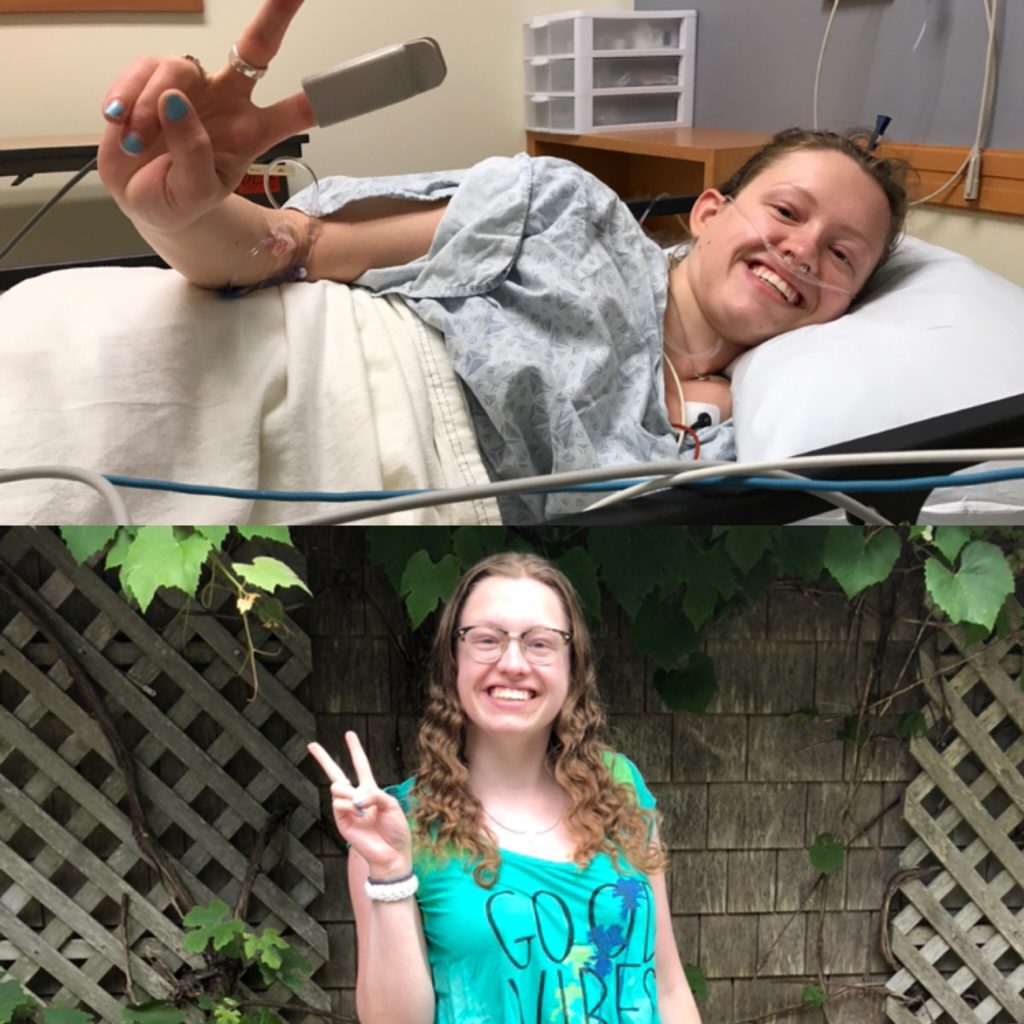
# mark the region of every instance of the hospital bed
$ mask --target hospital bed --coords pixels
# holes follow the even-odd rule
[[[736,447],[740,460],[757,462],[813,454],[921,451],[913,466],[862,466],[826,472],[833,479],[890,479],[978,468],[970,457],[953,464],[929,461],[928,450],[1024,446],[1024,291],[958,254],[908,238],[853,311],[837,322],[793,331],[744,354],[732,367]],[[576,523],[780,523],[813,520],[833,505],[820,498],[800,492],[773,492],[734,485],[712,489],[676,488],[572,517]],[[891,521],[959,521],[1024,522],[1024,480],[977,487],[858,495]],[[0,271],[0,291],[13,284],[53,267]],[[276,506],[273,518],[301,519],[301,512]],[[434,522],[456,517],[451,505]],[[470,519],[475,522],[493,522],[489,512]],[[266,296],[246,299],[256,311]],[[245,510],[227,513],[233,521],[245,516]],[[307,294],[299,288],[289,293],[295,300]]]

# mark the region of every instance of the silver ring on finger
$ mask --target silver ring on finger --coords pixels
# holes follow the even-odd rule
[[[196,56],[189,54],[183,54],[181,58],[194,65],[194,67],[198,70],[200,77],[200,85],[205,87],[208,77],[207,73],[200,60]]]
[[[229,63],[230,67],[252,81],[256,81],[263,77],[268,69],[267,67],[257,67],[247,62],[240,56],[237,48],[237,44],[232,44],[229,56]]]

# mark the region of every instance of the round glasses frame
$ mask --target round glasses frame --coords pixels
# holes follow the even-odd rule
[[[487,624],[476,624],[457,628],[454,633],[455,638],[465,642],[471,656],[477,663],[492,664],[497,662],[504,656],[511,640],[517,640],[524,659],[534,665],[547,665],[553,663],[572,639],[572,633],[551,627],[541,626],[531,627],[519,633],[513,633],[498,626]],[[476,646],[470,634],[478,629],[499,637],[499,643],[491,649],[482,649]],[[529,641],[531,634],[535,637],[542,636],[550,639],[556,637],[562,642],[560,645],[539,649],[531,647]]]

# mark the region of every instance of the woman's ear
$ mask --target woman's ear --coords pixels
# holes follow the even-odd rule
[[[689,219],[690,233],[694,239],[698,239],[710,221],[722,211],[727,204],[726,197],[716,189],[707,189],[698,197],[691,210]]]

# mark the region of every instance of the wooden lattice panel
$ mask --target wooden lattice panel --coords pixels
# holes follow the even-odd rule
[[[133,757],[151,834],[168,853],[196,904],[219,898],[235,906],[257,838],[275,811],[284,823],[271,834],[252,884],[247,920],[254,930],[273,926],[317,969],[328,956],[326,931],[306,911],[324,887],[322,864],[303,841],[318,824],[318,790],[297,767],[314,732],[313,716],[293,694],[310,673],[309,641],[293,623],[252,634],[257,648],[274,652],[259,661],[259,697],[251,701],[251,687],[239,674],[245,649],[238,618],[193,606],[182,609],[158,630],[131,609],[97,572],[76,566],[58,537],[46,530],[17,529],[0,538],[2,579],[31,609],[11,616],[0,632],[0,971],[5,970],[35,995],[89,1009],[104,1020],[118,1021],[129,980],[136,1000],[165,997],[182,964],[180,919],[170,895],[133,838],[124,780],[96,719],[85,710],[62,655],[36,625],[44,622],[91,679]],[[311,1007],[329,1008],[326,994],[310,981],[299,995]],[[280,985],[266,997],[285,1003],[292,995]]]
[[[889,997],[886,1008],[890,1020],[902,1024],[1019,1024],[1024,1020],[1024,854],[1022,848],[1024,809],[1024,693],[1021,688],[1021,609],[1014,606],[1012,633],[983,647],[966,647],[961,631],[949,628],[936,645],[922,654],[921,669],[929,695],[930,738],[914,737],[910,749],[923,770],[906,791],[904,816],[916,836],[901,856],[901,868],[907,871],[898,889],[907,902],[891,921],[891,954],[902,967],[889,982],[891,992],[923,999],[908,1003]]]

